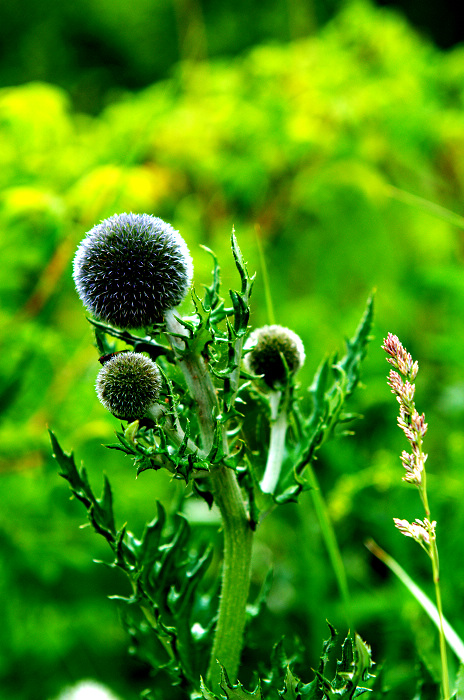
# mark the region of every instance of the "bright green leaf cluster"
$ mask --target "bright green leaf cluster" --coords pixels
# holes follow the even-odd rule
[[[123,570],[129,580],[132,591],[132,596],[116,598],[125,605],[124,616],[127,629],[136,644],[143,647],[142,657],[149,661],[153,668],[167,673],[174,685],[197,682],[201,674],[205,672],[208,627],[193,618],[194,602],[198,586],[210,562],[212,553],[211,548],[194,554],[189,546],[189,525],[184,517],[177,515],[173,533],[166,535],[166,513],[161,504],[157,504],[157,517],[147,524],[140,541],[124,526],[117,530],[113,512],[111,487],[105,476],[103,495],[99,499],[94,495],[84,467],[78,471],[73,457],[62,450],[54,434],[50,432],[54,455],[60,467],[60,475],[67,480],[73,493],[86,507],[89,520],[95,531],[104,536],[111,548],[115,559],[108,566]],[[208,620],[208,606],[203,598],[203,614]],[[143,642],[149,629],[149,644]],[[209,624],[214,619],[210,611]]]

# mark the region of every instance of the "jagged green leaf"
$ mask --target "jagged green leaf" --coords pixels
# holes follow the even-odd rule
[[[298,690],[299,683],[299,679],[295,677],[289,666],[288,666],[285,678],[285,682],[283,690],[278,694],[285,700],[299,700],[300,696]]]
[[[340,359],[326,357],[319,366],[309,390],[312,401],[312,412],[307,418],[303,416],[297,403],[293,402],[291,409],[299,437],[293,449],[289,451],[289,458],[284,463],[280,482],[280,492],[275,495],[275,502],[282,503],[298,499],[299,495],[305,487],[301,477],[307,465],[315,459],[318,451],[324,443],[336,434],[351,434],[345,428],[340,428],[355,416],[345,410],[345,404],[353,392],[360,378],[361,365],[366,353],[373,321],[373,296],[368,301],[360,323],[353,337],[346,341],[346,354]]]
[[[227,700],[262,700],[261,687],[259,682],[255,689],[255,690],[251,692],[246,690],[240,682],[232,684],[229,679],[225,668],[221,666],[221,681],[220,685],[226,696]]]
[[[202,693],[201,697],[205,700],[223,700],[223,696],[221,696],[217,695],[207,688],[204,682],[203,678],[201,678],[200,681],[200,688]]]
[[[114,328],[96,319],[88,318],[88,321],[94,326],[96,338],[96,346],[103,356],[114,351],[116,345],[108,343],[105,337],[107,335],[113,338],[124,341],[127,345],[132,346],[135,351],[140,352],[144,351],[150,354],[151,358],[155,359],[160,356],[165,355],[173,362],[174,356],[171,348],[158,342],[150,335],[138,336],[127,331]],[[161,326],[156,330],[161,331]]]
[[[204,285],[205,293],[203,303],[203,307],[206,311],[210,311],[216,308],[220,303],[220,269],[217,257],[213,251],[204,245],[200,245],[206,252],[210,254],[213,260],[213,270],[212,274],[213,278],[211,285],[209,286]]]
[[[346,340],[346,353],[342,359],[336,366],[346,374],[347,381],[346,392],[346,399],[350,396],[358,383],[360,376],[360,371],[362,362],[366,354],[372,328],[374,309],[374,295],[371,295],[368,300],[365,311],[359,325],[353,338]]]
[[[241,294],[247,297],[247,302],[249,297],[255,277],[255,275],[251,276],[248,274],[247,267],[237,241],[234,229],[231,235],[231,240],[232,250],[236,266],[240,274],[242,285],[241,290]]]
[[[102,497],[98,499],[93,493],[84,467],[79,471],[76,466],[73,455],[64,453],[55,435],[49,430],[53,450],[53,454],[60,467],[59,475],[67,480],[73,493],[86,507],[89,520],[96,531],[105,536],[110,544],[114,544],[116,533],[112,504],[111,488],[108,479],[104,476],[104,485]]]
[[[114,522],[111,488],[108,479],[105,478],[102,496],[98,500],[93,493],[84,468],[77,469],[73,456],[65,453],[52,432],[51,437],[54,454],[60,466],[60,474],[68,480],[71,490],[85,505],[89,519],[96,532],[102,534],[108,541],[115,556],[111,566],[120,568],[128,575],[134,595],[127,597],[118,597],[120,604],[128,608],[126,619],[130,619],[127,628],[135,644],[140,644],[156,669],[163,667],[177,683],[188,677],[190,683],[196,682],[206,663],[204,651],[205,639],[200,639],[192,634],[194,601],[197,589],[211,561],[212,552],[210,548],[200,552],[190,552],[190,528],[184,516],[176,514],[170,535],[166,537],[166,513],[161,504],[157,504],[157,517],[147,524],[140,541],[124,527],[117,531]],[[142,617],[137,617],[135,610],[143,611]],[[148,629],[153,638],[147,637]]]

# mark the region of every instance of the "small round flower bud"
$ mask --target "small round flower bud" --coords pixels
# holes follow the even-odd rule
[[[276,389],[286,384],[287,372],[291,375],[295,374],[304,363],[305,355],[303,344],[298,335],[289,329],[279,325],[267,325],[254,331],[247,340],[245,349],[252,348],[250,352],[245,355],[244,362],[246,369],[251,373],[258,375],[263,375],[264,382],[272,389]]]
[[[140,353],[132,352],[125,352],[117,354],[105,363],[97,376],[96,389],[98,397],[102,404],[116,417],[123,420],[133,421],[144,417],[151,408],[157,403],[162,383],[161,374],[156,364],[150,359]]]
[[[193,277],[193,263],[185,241],[176,230],[159,218],[146,214],[124,214],[113,215],[91,229],[81,243],[74,258],[73,275],[78,294],[86,307],[100,320],[122,329],[147,327],[162,321],[165,312],[178,306],[186,295]]]

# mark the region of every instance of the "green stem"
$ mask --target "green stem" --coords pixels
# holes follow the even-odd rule
[[[261,490],[265,493],[274,493],[276,487],[279,480],[284,453],[286,432],[288,424],[286,406],[282,407],[279,412],[279,408],[282,395],[282,391],[274,391],[270,394],[271,414],[271,428],[269,450],[264,474],[260,484]]]
[[[431,541],[431,553],[433,577],[438,615],[439,615],[439,634],[440,654],[442,670],[442,688],[444,700],[448,700],[450,696],[449,679],[446,644],[446,640],[444,630],[444,621],[441,596],[441,592],[439,582],[439,567],[438,552],[435,537]]]
[[[306,472],[310,486],[312,487],[310,492],[312,496],[314,506],[331,563],[337,582],[343,603],[346,621],[351,631],[354,632],[354,628],[351,607],[351,602],[346,575],[345,569],[339,547],[336,538],[332,523],[329,516],[327,506],[323,496],[316,476],[311,464],[309,463],[306,468]]]
[[[428,552],[432,562],[432,571],[439,622],[438,628],[439,632],[439,638],[440,654],[442,674],[442,686],[443,700],[448,700],[450,696],[449,678],[444,620],[442,605],[441,593],[439,581],[439,562],[438,551],[434,529],[431,522],[431,516],[427,493],[426,482],[426,471],[424,467],[421,477],[419,489],[420,496],[425,512],[429,538]],[[424,462],[422,446],[422,440],[419,443],[420,459]]]
[[[444,620],[440,587],[439,580],[439,559],[435,533],[431,523],[431,517],[426,487],[426,474],[425,469],[422,473],[421,484],[419,490],[421,499],[424,507],[428,529],[429,539],[428,552],[431,558],[432,564],[432,571],[439,622],[438,628],[439,632],[439,638],[440,654],[442,673],[442,691],[444,700],[448,700],[450,696],[448,664],[447,657],[446,640],[444,628]],[[421,456],[422,450],[420,444]]]
[[[218,618],[207,677],[213,689],[218,691],[221,675],[220,662],[225,668],[231,681],[236,682],[243,641],[243,637],[246,619],[246,607],[249,591],[251,568],[252,542],[253,534],[235,473],[227,467],[220,467],[211,471],[211,479],[215,501],[219,508],[222,516],[224,539],[224,548],[221,595]]]
[[[185,329],[177,322],[172,311],[167,313],[165,317],[167,329],[170,334],[169,339],[176,354],[179,365],[184,375],[189,392],[196,404],[196,413],[202,438],[202,448],[208,453],[213,442],[215,427],[215,417],[219,412],[217,397],[213,383],[203,358],[198,354],[192,352],[185,353],[185,343],[177,334],[181,335],[185,334]]]
[[[207,676],[208,681],[214,691],[220,691],[221,669],[219,664],[223,665],[232,683],[236,680],[243,643],[243,638],[246,619],[246,607],[249,591],[251,571],[252,539],[253,534],[240,488],[234,471],[222,465],[211,467],[210,477],[214,500],[221,513],[224,537],[224,541],[221,594],[217,621]],[[213,442],[216,423],[215,419],[219,412],[218,399],[210,374],[202,357],[195,353],[184,353],[185,343],[181,338],[170,336],[171,342],[177,354],[179,366],[183,372],[191,396],[196,404],[196,412],[201,432],[203,449],[208,452]],[[168,332],[177,334],[182,333],[182,329],[172,314],[166,317]],[[227,444],[224,430],[224,448],[227,455]]]

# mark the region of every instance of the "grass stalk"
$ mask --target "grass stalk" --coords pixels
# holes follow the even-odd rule
[[[306,474],[311,490],[311,494],[315,510],[331,564],[337,583],[340,593],[344,609],[345,616],[349,629],[354,633],[354,628],[351,602],[345,568],[332,523],[328,511],[327,505],[323,496],[318,480],[311,464],[309,463],[306,468]]]

